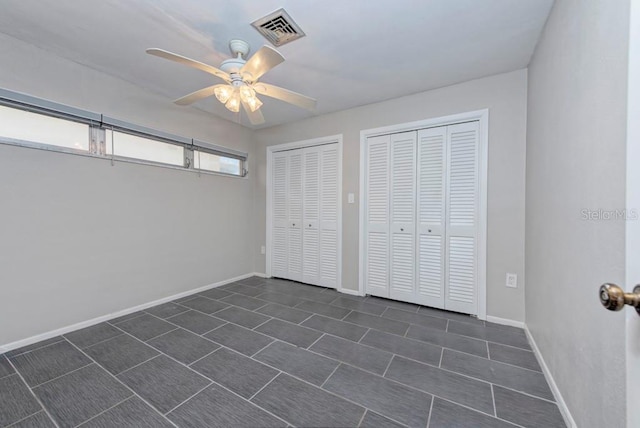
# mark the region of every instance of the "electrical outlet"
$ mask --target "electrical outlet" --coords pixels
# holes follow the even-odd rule
[[[517,288],[517,274],[511,273],[507,273],[506,276],[506,287],[515,288]]]
[[[348,193],[348,203],[351,204],[355,203],[355,197],[354,193]]]
[[[266,249],[265,246],[261,246],[261,254],[265,254],[266,253]]]

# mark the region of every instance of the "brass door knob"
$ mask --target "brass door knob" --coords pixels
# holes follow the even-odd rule
[[[615,284],[605,283],[600,287],[599,292],[600,301],[605,308],[612,311],[619,311],[626,305],[634,306],[639,315],[640,313],[640,285],[636,285],[632,293],[625,293],[624,290]]]

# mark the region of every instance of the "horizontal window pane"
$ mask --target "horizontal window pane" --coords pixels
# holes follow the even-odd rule
[[[89,143],[89,129],[88,125],[25,111],[10,107],[0,106],[0,137],[8,138],[43,144],[88,151]]]
[[[184,166],[184,148],[181,146],[165,143],[155,140],[140,137],[115,131],[106,131],[106,151],[108,155],[114,154],[115,156],[119,156],[168,164],[180,166]],[[113,145],[112,142],[112,134],[113,136]]]
[[[241,175],[241,160],[217,155],[199,151],[194,151],[194,168],[204,170],[224,173],[236,175]]]

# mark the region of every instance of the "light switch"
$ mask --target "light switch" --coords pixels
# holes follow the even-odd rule
[[[348,193],[348,203],[351,204],[355,203],[355,197],[354,193]]]

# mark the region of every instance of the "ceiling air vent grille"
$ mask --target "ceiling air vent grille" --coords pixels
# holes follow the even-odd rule
[[[284,9],[280,9],[272,13],[253,22],[251,25],[276,47],[280,46],[305,36],[305,34]]]

